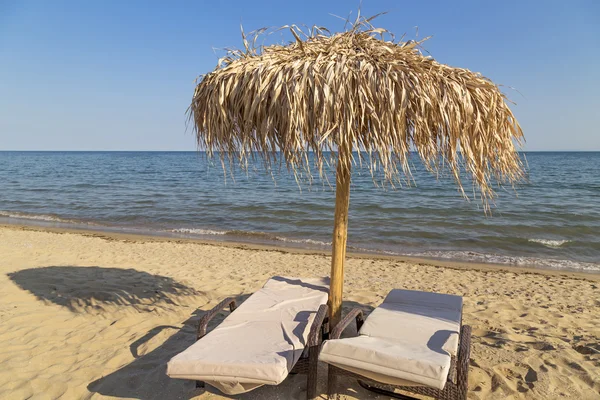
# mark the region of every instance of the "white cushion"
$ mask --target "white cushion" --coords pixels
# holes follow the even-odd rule
[[[456,355],[458,347],[458,337],[461,321],[462,300],[460,296],[402,290],[397,289],[391,291],[382,304],[370,314],[359,332],[359,337],[326,341],[320,355],[321,360],[339,367],[362,375],[383,383],[398,385],[422,385],[443,389],[449,372],[451,355]]]
[[[435,351],[443,352],[452,355],[456,355],[458,347],[458,337],[460,328],[462,311],[462,297],[453,295],[425,292],[394,289],[388,295],[382,304],[369,315],[359,333],[363,335],[401,341],[405,343],[426,346]]]
[[[226,394],[233,395],[246,392],[264,384],[277,385],[284,380],[302,354],[307,343],[309,331],[318,308],[328,300],[328,280],[324,278],[320,279],[306,279],[273,277],[264,286],[245,301],[216,328],[183,352],[172,358],[167,365],[167,374],[172,378],[200,380],[218,388]]]

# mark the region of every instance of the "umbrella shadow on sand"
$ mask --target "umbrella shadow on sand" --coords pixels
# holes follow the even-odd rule
[[[159,310],[164,313],[175,310],[183,300],[187,303],[203,297],[203,303],[207,302],[203,292],[187,286],[171,278],[131,269],[71,266],[51,266],[47,267],[27,269],[8,274],[9,278],[20,288],[27,291],[46,304],[61,306],[76,314],[98,316],[119,314],[121,320],[126,320],[129,313],[152,315],[154,311]],[[130,344],[128,349],[108,348],[104,351],[109,355],[116,352],[130,351],[135,360],[129,364],[108,375],[88,385],[88,389],[92,392],[119,397],[146,399],[159,399],[184,398],[186,393],[193,393],[193,383],[190,390],[183,391],[180,383],[173,385],[171,380],[165,375],[166,361],[192,344],[198,321],[204,311],[198,309],[180,326],[163,325],[154,327]],[[144,354],[150,346],[170,334],[172,335],[156,348]],[[106,366],[97,364],[97,370],[102,371]],[[215,318],[215,322],[224,319],[220,316]],[[181,392],[179,396],[173,394]]]
[[[68,308],[71,312],[99,314],[115,308],[126,309],[134,309],[139,312],[149,312],[160,306],[176,305],[178,298],[201,295],[203,293],[178,282],[171,278],[132,269],[109,268],[94,266],[89,267],[71,266],[51,266],[21,270],[7,274],[9,278],[21,288],[33,294],[40,300],[46,303],[52,303]]]

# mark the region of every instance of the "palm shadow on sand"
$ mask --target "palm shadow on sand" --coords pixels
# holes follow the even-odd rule
[[[132,269],[109,268],[94,266],[90,267],[70,266],[51,266],[21,270],[7,274],[9,278],[21,288],[35,295],[39,300],[63,306],[74,312],[95,313],[101,313],[112,307],[131,308],[141,312],[150,311],[158,305],[174,305],[177,297],[200,296],[201,292],[180,283],[171,278]]]
[[[62,306],[77,314],[98,315],[112,315],[115,310],[126,313],[120,317],[125,319],[127,313],[144,314],[162,308],[164,313],[172,310],[184,299],[188,302],[197,298],[203,305],[206,301],[203,292],[187,286],[171,278],[131,269],[71,266],[52,266],[27,269],[8,274],[9,278],[20,288],[29,292],[44,303]],[[167,361],[193,343],[195,338],[198,320],[204,312],[198,308],[183,324],[178,326],[160,325],[140,334],[129,346],[121,349],[106,349],[108,355],[117,351],[129,351],[135,359],[130,363],[88,385],[88,391],[110,396],[143,399],[182,399],[199,394],[194,388],[194,383],[169,379],[165,373]],[[144,354],[146,344],[156,337],[155,343],[168,336],[166,340],[156,348]],[[224,313],[214,319],[215,325],[225,317]],[[104,370],[104,365],[98,365],[98,371]]]

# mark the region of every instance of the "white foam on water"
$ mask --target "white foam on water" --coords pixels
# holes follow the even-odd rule
[[[70,223],[74,221],[64,219],[50,215],[38,214],[32,214],[17,212],[4,211],[0,211],[0,217],[20,219],[36,220],[40,221],[53,222],[57,222]]]
[[[558,248],[567,243],[573,242],[570,240],[559,240],[543,239],[529,238],[528,241],[541,244],[547,247],[554,248]]]
[[[600,264],[574,261],[520,256],[507,256],[495,254],[486,254],[467,251],[430,251],[428,252],[412,253],[407,255],[419,257],[470,261],[475,262],[498,264],[509,265],[521,267],[532,267],[545,269],[564,270],[587,272],[600,272]]]
[[[226,235],[244,237],[251,237],[257,239],[285,242],[286,243],[293,243],[314,245],[321,246],[331,246],[331,242],[327,242],[310,239],[296,239],[279,236],[275,236],[264,232],[248,232],[235,230],[225,231],[208,229],[192,228],[179,228],[173,229],[170,232],[176,233],[211,236],[219,236]]]
[[[586,272],[600,272],[600,264],[545,258],[518,256],[508,256],[496,254],[487,254],[468,251],[432,251],[408,253],[403,253],[380,249],[368,249],[359,247],[347,246],[350,250],[367,253],[400,256],[404,255],[418,257],[453,260],[458,262],[463,261],[508,265],[520,267],[530,267],[546,269],[579,271]],[[234,230],[230,231],[194,228],[180,228],[171,230],[171,232],[186,234],[222,236],[226,235],[267,240],[273,242],[280,242],[322,247],[330,247],[333,243],[311,239],[302,239],[277,236],[262,232],[246,232]],[[571,241],[568,240],[529,239],[528,240],[550,247],[557,248]]]
[[[276,239],[283,242],[296,243],[302,243],[315,245],[324,246],[331,246],[332,242],[326,242],[310,239],[294,239],[282,237],[277,236]]]
[[[220,231],[205,229],[182,228],[181,228],[177,228],[179,229],[174,229],[170,232],[179,233],[193,234],[200,235],[223,235],[227,234],[227,231]]]

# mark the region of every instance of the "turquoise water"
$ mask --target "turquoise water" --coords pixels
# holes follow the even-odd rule
[[[271,178],[258,164],[246,175],[237,173],[235,181],[225,179],[219,163],[210,164],[202,153],[184,152],[0,152],[0,223],[25,223],[209,239],[253,242],[322,249],[329,248],[334,209],[335,189],[317,182],[299,188],[292,176],[284,171]],[[517,189],[518,198],[513,191],[501,191],[492,216],[486,216],[477,201],[466,202],[460,195],[451,179],[433,177],[415,163],[415,187],[387,190],[375,187],[368,172],[356,167],[352,181],[348,244],[351,250],[449,259],[493,262],[513,265],[600,272],[600,153],[566,153],[526,153],[530,180]]]

